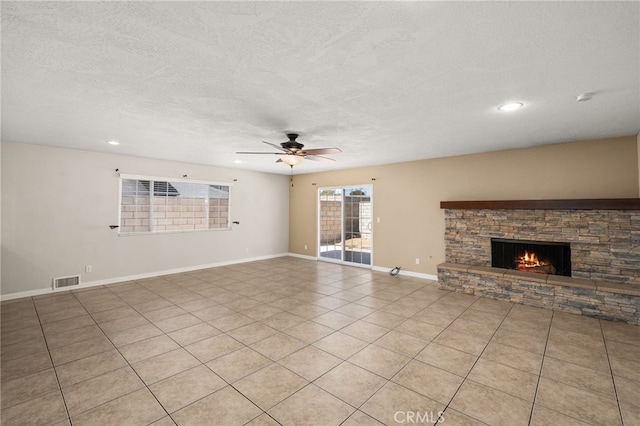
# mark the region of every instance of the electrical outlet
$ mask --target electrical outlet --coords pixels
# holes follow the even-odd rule
[[[92,265],[86,265],[85,268],[85,272],[87,273],[91,273],[92,271]]]
[[[304,248],[305,252],[308,248],[308,247],[305,243]]]
[[[420,260],[421,259],[417,258],[415,260],[416,265],[419,265],[420,264]]]

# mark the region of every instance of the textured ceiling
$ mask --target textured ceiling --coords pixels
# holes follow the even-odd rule
[[[636,134],[640,129],[640,2],[87,2],[1,2],[2,23],[2,140],[115,153],[288,174],[289,166],[274,163],[276,156],[240,156],[234,152],[269,150],[261,141],[284,142],[284,131],[297,131],[306,148],[339,147],[344,151],[330,164],[306,161],[294,169],[295,174],[571,141]],[[515,99],[526,105],[514,113],[498,112],[497,106]],[[577,94],[595,92],[590,102],[576,102]],[[108,139],[120,140],[121,146],[106,145]]]

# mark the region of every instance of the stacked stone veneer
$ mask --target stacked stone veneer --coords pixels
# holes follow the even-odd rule
[[[443,288],[531,305],[638,324],[640,320],[640,211],[634,210],[502,210],[480,209],[445,209],[445,229],[446,262],[438,266],[439,285]],[[572,277],[535,274],[491,267],[491,238],[496,238],[571,243]]]

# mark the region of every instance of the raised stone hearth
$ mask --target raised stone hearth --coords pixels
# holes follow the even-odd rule
[[[438,279],[441,288],[585,315],[640,324],[640,199],[620,200],[563,200],[496,202],[444,202],[446,228],[445,232],[446,262],[438,266]],[[571,277],[523,272],[491,267],[491,238],[569,243],[571,247]]]

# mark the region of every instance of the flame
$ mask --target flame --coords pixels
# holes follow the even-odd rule
[[[536,253],[525,251],[524,255],[516,258],[516,269],[522,271],[527,272],[546,273],[555,274],[557,270],[553,266],[549,261],[539,260]]]
[[[525,251],[525,255],[521,257],[521,261],[525,266],[530,267],[541,266],[541,264],[536,254]]]

